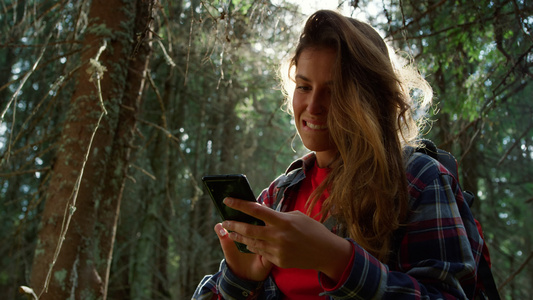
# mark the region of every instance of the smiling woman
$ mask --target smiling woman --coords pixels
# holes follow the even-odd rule
[[[225,205],[264,221],[265,227],[236,221],[225,221],[214,226],[225,257],[217,274],[205,276],[192,299],[248,299],[256,297],[270,299],[418,299],[473,299],[477,293],[475,279],[482,241],[455,177],[430,157],[413,151],[421,127],[412,118],[413,110],[425,104],[415,105],[410,93],[411,83],[419,84],[421,100],[430,101],[432,91],[424,80],[406,81],[393,66],[386,44],[370,25],[332,11],[322,10],[309,16],[288,67],[286,81],[292,82],[291,90],[286,91],[288,104],[301,140],[311,152],[295,162],[258,197],[259,204],[238,199],[225,199]],[[253,254],[239,253],[233,241],[244,244]]]

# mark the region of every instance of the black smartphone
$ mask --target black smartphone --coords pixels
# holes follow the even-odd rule
[[[219,214],[223,220],[232,220],[257,225],[265,225],[263,221],[237,210],[228,207],[222,202],[226,197],[230,197],[255,202],[256,198],[250,186],[246,176],[242,174],[229,174],[225,175],[207,175],[202,178],[202,180]],[[246,253],[251,253],[244,244],[235,242],[239,251]]]

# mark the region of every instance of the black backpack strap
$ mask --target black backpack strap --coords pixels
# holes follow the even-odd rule
[[[450,153],[441,149],[438,149],[434,143],[431,140],[423,139],[419,141],[422,145],[416,148],[416,152],[418,152],[426,154],[440,162],[456,179],[457,181],[459,180],[458,171],[458,165],[457,161],[454,156]],[[463,195],[464,199],[470,207],[472,207],[475,197],[473,193],[469,191],[463,190]]]
[[[487,261],[483,255],[481,255],[480,262],[478,268],[478,276],[482,283],[484,288],[484,293],[487,299],[492,300],[499,300],[501,299],[496,285],[493,276],[491,269]]]
[[[458,177],[458,166],[457,161],[453,155],[441,149],[438,149],[434,143],[430,140],[426,139],[420,139],[420,146],[416,148],[416,152],[424,153],[424,154],[428,155],[438,161],[448,169],[456,179],[460,178]]]

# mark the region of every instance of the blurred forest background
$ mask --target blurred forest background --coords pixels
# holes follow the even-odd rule
[[[278,64],[293,48],[305,16],[297,5],[282,1],[256,0],[179,0],[0,0],[0,298],[23,299],[18,287],[47,299],[189,299],[202,276],[216,271],[222,255],[212,226],[219,220],[200,182],[201,175],[219,173],[246,173],[257,195],[294,159],[305,152],[295,135],[290,116],[281,110],[283,98],[277,79]],[[533,279],[533,101],[533,3],[523,0],[412,0],[396,1],[340,1],[350,14],[366,16],[371,24],[380,29],[387,41],[416,63],[435,90],[432,130],[425,136],[456,155],[461,165],[461,186],[478,194],[473,211],[482,224],[491,253],[496,282],[504,299],[532,299],[531,286]]]

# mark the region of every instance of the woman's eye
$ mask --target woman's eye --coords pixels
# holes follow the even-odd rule
[[[307,86],[297,86],[297,89],[303,91],[307,91],[311,89]]]

